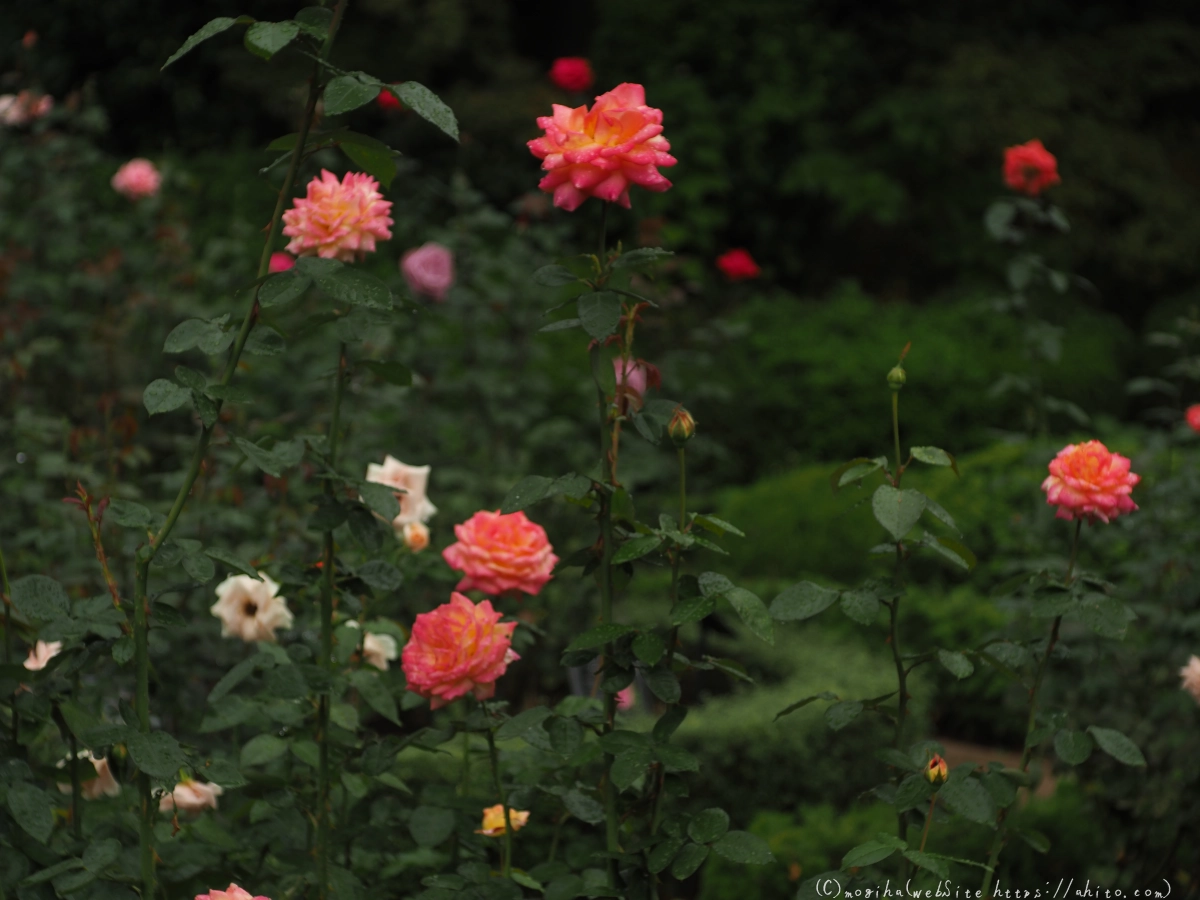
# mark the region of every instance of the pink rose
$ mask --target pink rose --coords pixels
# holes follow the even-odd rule
[[[580,57],[563,57],[555,60],[549,72],[550,81],[561,89],[569,91],[586,91],[592,87],[594,80],[593,70],[588,59]]]
[[[613,361],[617,401],[623,414],[631,403],[635,409],[640,409],[644,402],[644,396],[649,387],[659,387],[661,383],[660,373],[654,365],[640,359],[623,359],[617,356]]]
[[[1200,433],[1200,404],[1189,406],[1185,413],[1186,422],[1192,430]]]
[[[161,185],[161,175],[152,162],[143,158],[134,158],[120,167],[111,180],[112,187],[118,192],[130,199],[138,199],[157,195]]]
[[[545,130],[545,136],[527,142],[532,154],[543,161],[542,167],[547,173],[539,184],[540,189],[553,195],[556,206],[572,212],[590,196],[630,208],[629,188],[632,183],[657,192],[668,191],[672,183],[657,170],[677,163],[669,153],[670,144],[662,135],[662,111],[645,105],[645,90],[641,85],[625,83],[598,97],[591,110],[584,106],[573,109],[554,103],[552,117],[538,117],[537,125]]]
[[[271,899],[261,895],[253,896],[247,891],[232,882],[225,891],[212,889],[206,894],[196,895],[195,900],[269,900]]]
[[[453,568],[463,572],[464,576],[456,586],[459,591],[475,589],[496,597],[507,590],[517,590],[536,596],[552,576],[552,570],[558,560],[543,528],[527,519],[523,510],[503,516],[500,512],[480,511],[454,528],[458,541],[443,550],[443,558]]]
[[[1024,144],[1006,148],[1003,169],[1005,182],[1012,189],[1033,196],[1039,195],[1043,190],[1060,182],[1056,159],[1043,145],[1041,141],[1035,139]]]
[[[728,251],[717,258],[716,263],[719,270],[731,281],[751,279],[757,278],[760,274],[761,270],[748,251],[742,248],[737,248]]]
[[[427,295],[439,302],[444,300],[446,294],[455,281],[454,260],[452,251],[443,245],[433,242],[428,242],[421,247],[408,250],[403,255],[399,267],[413,293]]]
[[[273,252],[269,261],[269,273],[275,273],[285,271],[291,269],[295,264],[295,258],[288,253],[281,251]]]
[[[470,692],[480,701],[493,696],[496,681],[519,656],[511,650],[511,637],[517,623],[500,623],[501,614],[495,611],[488,599],[476,604],[456,591],[448,602],[416,617],[409,640],[402,651],[402,667],[407,679],[409,690],[431,700],[431,707],[436,709]]]
[[[351,262],[376,249],[376,240],[390,239],[393,221],[388,214],[393,204],[378,192],[379,182],[365,173],[348,172],[340,182],[333,173],[323,169],[320,177],[314,178],[307,187],[307,197],[293,200],[293,208],[283,212],[283,234],[293,239],[287,245],[287,251],[298,256],[315,256]]]
[[[627,711],[635,706],[637,700],[635,687],[631,684],[617,693],[616,697],[617,703],[617,709],[621,711]]]
[[[1093,440],[1077,445],[1069,445],[1059,452],[1049,465],[1050,474],[1041,485],[1047,496],[1047,504],[1058,505],[1056,517],[1068,520],[1081,519],[1094,523],[1098,520],[1107,524],[1115,517],[1139,509],[1129,495],[1141,477],[1130,471],[1130,459],[1111,452],[1099,441]]]
[[[206,809],[218,809],[217,797],[224,793],[223,788],[216,784],[200,782],[186,778],[176,784],[172,792],[161,796],[159,803],[159,812],[172,813],[179,811],[196,814]]]
[[[1181,687],[1191,695],[1200,704],[1200,658],[1195,655],[1191,655],[1187,664],[1179,670],[1182,681]]]

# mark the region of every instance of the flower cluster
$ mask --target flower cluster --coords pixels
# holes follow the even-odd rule
[[[378,192],[379,182],[365,173],[348,172],[340,182],[335,175],[327,170],[322,170],[321,175],[308,184],[306,197],[294,199],[293,208],[283,213],[283,235],[292,238],[286,249],[297,256],[314,256],[351,262],[376,249],[376,240],[390,239],[393,221],[388,214],[393,206]]]

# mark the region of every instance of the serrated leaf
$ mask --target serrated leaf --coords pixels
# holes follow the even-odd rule
[[[925,501],[925,507],[926,511],[945,524],[957,534],[960,533],[958,528],[952,516],[942,507],[930,498],[926,496]]]
[[[669,669],[654,669],[645,673],[644,678],[647,686],[656,697],[665,703],[671,704],[678,703],[681,695],[678,679]]]
[[[270,60],[273,56],[289,44],[298,36],[300,29],[298,24],[292,20],[283,22],[256,22],[248,28],[244,38],[244,44],[249,51],[266,60]]]
[[[282,756],[288,749],[288,742],[272,734],[260,734],[250,739],[242,748],[240,754],[240,767],[248,767],[266,764]]]
[[[830,477],[832,487],[835,492],[843,486],[862,479],[885,466],[887,461],[885,457],[879,457],[871,459],[861,457],[850,461],[837,468]]]
[[[546,325],[538,329],[539,332],[553,332],[565,330],[570,330],[581,326],[581,321],[577,318],[567,318]]]
[[[930,465],[945,467],[951,467],[955,474],[959,474],[955,458],[946,451],[940,448],[930,446],[910,447],[910,452],[913,458]]]
[[[598,824],[604,820],[604,807],[598,802],[577,789],[573,788],[566,793],[562,798],[565,806],[571,814],[588,824]]]
[[[356,142],[343,141],[339,144],[340,148],[352,162],[377,179],[385,189],[390,187],[396,175],[396,153],[390,148],[380,142],[378,147]]]
[[[842,592],[840,606],[844,614],[860,624],[867,625],[873,625],[877,618],[880,604],[878,599],[871,591],[863,589]]]
[[[278,442],[272,450],[267,450],[241,437],[234,437],[234,443],[259,469],[275,477],[281,477],[284,470],[298,464],[303,454],[304,446],[303,441]]]
[[[934,873],[941,879],[946,879],[950,877],[949,868],[946,861],[937,855],[915,850],[904,849],[902,854],[916,866],[923,868]]]
[[[649,748],[641,747],[627,749],[616,755],[610,769],[610,775],[614,784],[619,790],[624,791],[636,783],[646,772],[654,759],[653,755]]]
[[[641,267],[652,264],[675,255],[673,251],[669,251],[662,248],[639,248],[622,254],[612,261],[613,269]]]
[[[211,559],[206,555],[197,553],[185,555],[182,561],[182,568],[197,582],[203,584],[211,580],[215,573],[215,568]]]
[[[1094,726],[1089,726],[1087,730],[1095,740],[1100,749],[1118,761],[1126,765],[1138,767],[1146,767],[1146,761],[1141,751],[1127,736],[1116,730]]]
[[[188,403],[191,398],[191,390],[167,379],[156,379],[147,386],[143,395],[144,406],[151,415],[172,411]]]
[[[218,17],[211,20],[190,36],[186,40],[175,53],[170,56],[160,69],[162,71],[200,44],[208,39],[224,32],[236,24],[246,24],[254,21],[250,16],[241,16],[237,18]]]
[[[818,614],[834,603],[840,595],[839,591],[828,589],[809,582],[800,582],[786,588],[773,600],[769,611],[772,618],[779,621],[797,621],[806,619]]]
[[[728,533],[734,534],[739,537],[745,537],[745,533],[730,523],[713,515],[705,514],[694,516],[694,522],[709,531],[720,537]]]
[[[355,576],[372,588],[376,590],[387,592],[396,590],[403,584],[404,578],[402,573],[393,565],[383,560],[371,560],[359,566],[354,571]]]
[[[966,777],[956,779],[952,777],[938,791],[940,797],[952,811],[957,813],[970,821],[990,826],[994,821],[996,814],[995,804],[991,796],[981,783],[976,778]]]
[[[616,293],[609,291],[582,294],[577,301],[578,313],[581,325],[587,334],[597,340],[603,340],[615,331],[621,315],[621,305],[620,298]]]
[[[362,482],[358,488],[364,501],[370,509],[377,513],[390,523],[400,514],[400,504],[395,494],[395,488],[388,485],[372,482]]]
[[[7,788],[6,805],[14,820],[23,830],[40,843],[46,844],[54,828],[54,819],[51,800],[44,792],[35,786],[24,781],[20,781]]]
[[[691,843],[684,846],[676,855],[671,866],[671,873],[674,878],[681,880],[691,876],[706,860],[710,851],[707,846]]]
[[[327,83],[323,95],[325,114],[332,116],[352,111],[374,100],[381,90],[379,84],[365,84],[357,75],[338,75]]]
[[[350,673],[349,681],[371,708],[384,717],[395,724],[400,724],[396,702],[378,673],[364,669],[359,669]]]
[[[401,84],[388,87],[404,105],[428,122],[441,130],[455,141],[459,141],[459,129],[454,113],[438,96],[421,84],[413,81],[408,81]]]
[[[388,310],[392,308],[392,299],[391,292],[383,282],[363,270],[348,266],[324,267],[311,268],[310,263],[310,269],[313,280],[317,287],[336,301],[370,309]]]
[[[666,869],[687,841],[682,837],[668,837],[652,849],[647,858],[647,867],[651,873],[657,874]]]
[[[409,832],[419,847],[433,847],[442,843],[454,832],[455,816],[453,810],[428,806],[418,806],[412,813],[408,823]]]
[[[872,496],[872,509],[876,519],[892,536],[897,541],[901,541],[916,523],[926,506],[924,494],[910,489],[900,490],[885,484],[878,487]]]
[[[115,499],[110,502],[105,514],[105,520],[123,527],[142,528],[150,526],[154,520],[154,515],[145,507],[132,501]]]
[[[58,582],[47,576],[36,574],[23,577],[11,582],[11,601],[14,608],[25,617],[40,621],[52,621],[69,615],[70,605],[66,592]]]
[[[681,625],[699,621],[712,613],[715,608],[716,598],[712,596],[698,596],[679,599],[671,613],[671,624],[676,625]]]
[[[1072,765],[1079,765],[1086,761],[1091,755],[1094,746],[1092,738],[1085,732],[1076,731],[1067,729],[1061,729],[1055,735],[1054,742],[1055,752],[1062,761]]]
[[[496,740],[501,741],[520,738],[531,729],[540,725],[553,714],[547,707],[534,707],[517,714],[503,723],[496,731]]]

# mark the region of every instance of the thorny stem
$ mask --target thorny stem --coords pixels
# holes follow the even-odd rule
[[[1029,739],[1035,728],[1038,696],[1054,648],[1058,639],[1062,616],[1058,615],[1053,621],[1050,636],[1036,672],[1034,682],[1029,694],[1030,705],[1020,766],[1021,773],[1027,773],[1035,746]],[[990,900],[991,886],[999,856],[1006,841],[1006,830],[1004,826],[1008,811],[1007,807],[998,813],[996,833],[991,846],[980,895],[985,900]],[[1073,534],[1070,558],[1064,584],[1069,588],[1073,581],[1082,524],[1082,519],[1078,519]]]
[[[498,754],[495,744],[494,731],[490,727],[487,731],[487,739],[492,772],[495,789],[502,805],[505,825],[502,864],[502,876],[506,878],[511,877],[512,843],[512,835],[511,812],[501,782],[499,773]]]
[[[318,706],[317,740],[319,749],[317,804],[317,900],[324,900],[328,895],[328,868],[331,842],[330,801],[331,785],[328,734],[331,698],[327,688],[319,695]],[[320,624],[321,664],[332,676],[333,666],[333,602],[335,587],[334,537],[332,530],[324,532],[323,575],[320,600]],[[328,467],[335,472],[340,430],[340,416],[346,378],[346,348],[343,342],[338,349],[338,364],[334,379],[334,396],[328,440],[329,446]],[[335,492],[333,479],[325,479],[325,496],[332,498]]]

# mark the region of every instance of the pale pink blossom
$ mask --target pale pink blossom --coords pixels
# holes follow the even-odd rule
[[[480,700],[490,699],[494,694],[496,681],[519,656],[511,648],[511,638],[517,623],[500,623],[501,616],[486,599],[477,605],[462,594],[454,592],[449,602],[416,617],[409,640],[402,653],[402,667],[407,679],[409,690],[431,700],[431,707],[436,709],[468,693]]]
[[[288,253],[281,251],[276,251],[270,256],[268,269],[269,273],[276,273],[289,270],[295,265],[295,258]]]
[[[106,757],[97,757],[89,750],[81,750],[76,755],[76,759],[86,759],[91,762],[96,774],[95,778],[80,781],[80,792],[82,797],[87,800],[96,800],[103,796],[115,797],[121,794],[121,787],[113,775]],[[59,782],[58,787],[61,793],[70,794],[72,790],[70,783]],[[64,768],[69,761],[69,757],[57,763],[57,768]]]
[[[206,809],[218,809],[218,797],[225,792],[218,784],[201,782],[186,778],[176,784],[171,793],[161,795],[159,802],[159,811],[166,813],[182,812],[196,814]]]
[[[403,254],[400,264],[401,271],[412,291],[416,294],[426,295],[437,301],[442,301],[455,280],[454,260],[453,253],[449,248],[434,242],[428,242],[418,248],[408,250]]]
[[[1059,506],[1055,517],[1067,520],[1083,519],[1092,523],[1099,521],[1107,523],[1118,516],[1139,509],[1129,496],[1141,477],[1130,471],[1131,462],[1128,458],[1110,451],[1099,441],[1094,440],[1063,448],[1049,464],[1049,475],[1041,485],[1047,496],[1047,503]]]
[[[30,650],[27,658],[23,664],[26,669],[32,671],[39,671],[45,668],[51,659],[61,653],[64,644],[59,641],[46,642],[38,640],[34,648]]]
[[[536,596],[552,577],[553,569],[558,560],[543,528],[528,519],[522,510],[507,515],[496,511],[481,510],[463,523],[454,526],[457,542],[443,550],[443,558],[453,568],[463,572],[464,576],[455,587],[460,591],[476,589],[496,597],[508,590],[517,590]]]
[[[409,466],[388,454],[383,465],[371,463],[367,466],[366,481],[387,485],[397,489],[395,496],[400,504],[400,514],[391,522],[397,533],[397,537],[401,537],[404,526],[414,522],[426,522],[437,512],[437,508],[427,499],[426,492],[431,466]]]
[[[209,610],[222,621],[222,637],[237,637],[247,642],[262,641],[275,642],[275,630],[291,627],[294,618],[289,609],[285,598],[277,595],[280,586],[260,571],[261,581],[257,581],[246,575],[233,575],[221,582],[216,589],[218,600]]]
[[[362,647],[363,660],[378,669],[385,671],[389,669],[389,662],[398,658],[399,650],[395,638],[386,634],[378,634],[367,631],[363,636]],[[358,622],[352,620],[346,623],[349,627],[357,629],[361,627]]]
[[[657,168],[676,165],[676,159],[669,154],[670,144],[662,135],[663,111],[646,105],[644,87],[638,84],[625,83],[595,98],[594,107],[582,106],[574,109],[554,103],[552,117],[538,117],[537,125],[545,131],[545,136],[529,141],[527,145],[534,156],[543,160],[542,167],[547,173],[538,184],[541,190],[553,194],[555,205],[571,212],[590,196],[630,208],[629,187],[635,184],[660,193],[669,189],[672,184]]]
[[[0,95],[0,124],[11,127],[19,127],[44,116],[53,108],[54,100],[50,95],[38,95],[28,90],[24,90],[15,95],[11,94]]]
[[[283,213],[283,234],[293,239],[287,245],[287,251],[298,256],[314,256],[351,262],[376,249],[376,240],[390,239],[393,220],[388,214],[392,206],[378,191],[379,183],[366,173],[348,172],[340,182],[329,170],[322,170],[321,175],[309,182],[306,198],[295,198],[293,208]]]
[[[410,522],[403,525],[403,541],[411,553],[419,553],[428,547],[430,543],[430,530],[423,522]]]
[[[1200,657],[1191,655],[1187,664],[1179,670],[1182,681],[1181,687],[1193,696],[1197,703],[1200,703]]]
[[[122,165],[111,180],[112,188],[130,199],[137,199],[155,196],[159,191],[161,184],[161,175],[152,162],[143,158],[135,158]]]
[[[232,882],[226,890],[222,890],[210,889],[209,893],[196,895],[195,900],[270,900],[270,898],[260,895],[252,895],[247,891]]]

